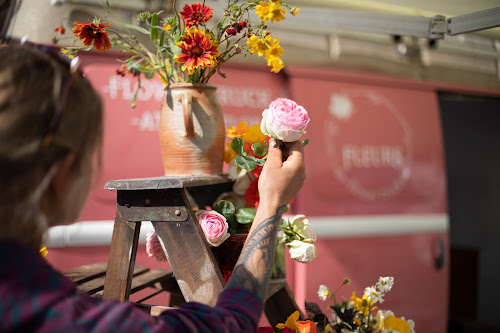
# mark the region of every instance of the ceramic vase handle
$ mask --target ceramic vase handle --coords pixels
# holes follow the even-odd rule
[[[192,94],[188,92],[182,95],[183,114],[186,133],[185,134],[186,137],[194,137],[195,135],[193,122],[192,109],[192,98],[193,98]]]

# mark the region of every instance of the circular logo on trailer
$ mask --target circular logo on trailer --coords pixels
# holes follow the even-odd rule
[[[411,130],[406,120],[388,100],[373,92],[367,91],[335,93],[330,96],[329,112],[325,126],[325,144],[329,164],[335,177],[355,196],[367,200],[375,200],[389,198],[399,192],[411,175]]]

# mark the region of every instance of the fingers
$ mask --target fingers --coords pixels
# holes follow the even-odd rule
[[[276,168],[280,168],[282,164],[283,153],[281,149],[279,148],[278,147],[274,140],[272,139],[269,147],[267,159],[265,165],[269,165],[269,167]]]
[[[304,148],[301,142],[297,141],[295,142],[289,146],[288,153],[288,157],[286,161],[287,164],[292,165],[295,167],[300,168],[304,168]]]

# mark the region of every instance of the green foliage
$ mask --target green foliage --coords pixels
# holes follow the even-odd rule
[[[237,138],[233,138],[231,142],[231,148],[238,154],[242,156],[246,156],[247,154],[245,150],[244,149],[244,142],[242,138],[240,137],[235,137]]]
[[[231,201],[225,200],[219,200],[214,207],[214,210],[218,212],[224,216],[227,220],[232,220],[236,213],[236,209],[234,205]]]
[[[240,208],[236,214],[236,220],[241,224],[250,224],[252,223],[254,219],[256,214],[256,210],[251,208]]]

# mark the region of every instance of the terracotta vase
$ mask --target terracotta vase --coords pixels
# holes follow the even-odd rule
[[[165,175],[209,175],[222,173],[224,153],[225,133],[224,121],[221,108],[216,95],[216,86],[209,84],[201,84],[181,83],[171,85],[165,91],[160,118],[159,135]]]
[[[240,255],[248,234],[237,234],[229,236],[229,238],[217,247],[212,247],[211,249],[213,254],[225,280],[227,282]],[[274,258],[271,279],[282,279],[286,278],[286,271],[285,252],[284,245],[277,242]]]

